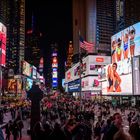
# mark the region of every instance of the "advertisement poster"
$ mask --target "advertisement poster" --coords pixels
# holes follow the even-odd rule
[[[79,79],[68,83],[68,92],[79,92],[80,90],[80,80]]]
[[[8,92],[11,93],[17,93],[17,80],[15,79],[9,79],[8,82]]]
[[[101,91],[101,84],[98,79],[98,76],[89,76],[84,78],[83,77],[81,85],[82,87],[82,91],[95,91],[93,92],[97,91]]]
[[[140,55],[140,22],[138,23],[133,25],[119,32],[111,37],[111,49],[112,63],[121,61],[125,59],[130,59],[134,56],[136,56]]]
[[[25,61],[23,61],[22,66],[22,73],[27,76],[31,76],[31,69],[30,64]]]
[[[132,90],[132,63],[130,59],[125,59],[125,60],[117,62],[118,63],[115,63],[107,65],[103,71],[103,77],[101,74],[100,78],[102,86],[102,94],[105,95],[132,95],[133,91]]]
[[[32,77],[33,79],[37,79],[37,68],[34,66],[32,66]]]
[[[33,80],[32,80],[28,78],[26,80],[26,87],[25,87],[27,91],[30,90],[33,84]]]
[[[6,28],[0,21],[0,65],[5,66],[6,60]]]

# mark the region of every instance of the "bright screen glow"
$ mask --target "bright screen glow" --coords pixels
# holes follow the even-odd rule
[[[5,66],[6,60],[6,28],[1,22],[0,24],[0,65]]]
[[[26,80],[26,87],[25,87],[27,91],[30,90],[33,84],[33,80],[32,80],[28,78]]]
[[[132,67],[131,60],[129,59],[124,59],[126,60],[120,61],[118,62],[114,64],[115,63],[106,66],[106,67],[103,68],[103,72],[101,76],[100,77],[100,78],[102,82],[102,94],[109,95],[132,95]]]
[[[138,23],[133,25],[123,30],[116,34],[111,37],[111,45],[112,55],[111,53],[112,57],[112,63],[121,61],[122,60],[130,58],[134,56],[136,56],[140,55],[140,22]]]
[[[22,73],[27,76],[31,76],[31,69],[30,64],[25,61],[23,61],[22,69]]]

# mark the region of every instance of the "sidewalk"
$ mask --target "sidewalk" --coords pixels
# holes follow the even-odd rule
[[[18,140],[31,140],[30,136],[27,134],[27,129],[29,128],[30,124],[29,125],[29,120],[24,120],[23,123],[24,123],[24,127],[22,131],[22,138],[21,139],[19,138]],[[4,123],[0,125],[1,128],[3,128],[2,131],[3,129],[4,138],[6,138],[6,136],[4,126],[10,121],[8,120],[12,120],[12,118],[10,112],[7,112],[5,116],[4,114],[4,122],[3,120]],[[13,136],[11,134],[10,140],[13,140]]]
[[[10,112],[6,112],[8,113],[4,114],[3,124],[0,124],[0,127],[3,128],[4,128],[4,126],[10,121],[8,120],[12,120],[12,118]]]

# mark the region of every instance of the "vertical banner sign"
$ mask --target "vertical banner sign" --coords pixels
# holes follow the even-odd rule
[[[140,62],[140,57],[133,57],[133,84],[134,90],[133,88],[134,95],[140,95],[140,85],[139,87],[140,83],[140,69],[139,71],[140,65],[139,66]]]

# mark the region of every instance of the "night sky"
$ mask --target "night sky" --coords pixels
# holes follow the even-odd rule
[[[60,64],[59,66],[63,69],[59,70],[62,72],[60,74],[63,79],[64,77],[64,65],[63,65],[66,59],[66,52],[68,45],[68,43],[71,39],[72,41],[72,0],[41,0],[37,1],[33,0],[26,0],[26,30],[31,28],[31,21],[32,13],[34,16],[34,22],[35,28],[41,32],[43,36],[42,37],[40,44],[40,47],[43,53],[45,60],[45,73],[47,70],[47,60],[49,60],[50,54],[50,49],[49,44],[54,42],[58,43],[58,47],[59,59]]]

